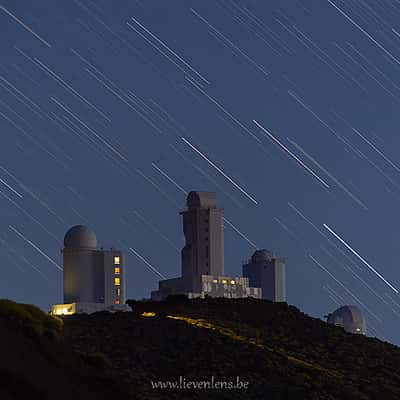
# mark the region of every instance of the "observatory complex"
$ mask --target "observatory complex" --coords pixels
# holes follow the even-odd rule
[[[64,304],[53,305],[51,313],[55,315],[66,315],[78,313],[90,313],[103,310],[114,311],[126,311],[131,309],[125,302],[125,267],[124,256],[122,252],[114,249],[105,250],[97,248],[97,241],[95,233],[86,226],[79,225],[71,228],[66,234],[64,240],[63,257],[64,289]]]
[[[216,193],[191,191],[187,197],[187,209],[181,212],[183,220],[183,229],[185,244],[181,252],[181,277],[159,281],[159,289],[151,292],[151,299],[157,301],[164,300],[170,295],[184,294],[191,298],[217,297],[238,298],[249,297],[262,298],[277,302],[286,302],[285,283],[285,260],[274,256],[270,251],[264,249],[256,251],[248,262],[243,265],[243,276],[227,276],[224,271],[224,210],[217,206]],[[78,313],[92,313],[98,311],[129,311],[130,307],[125,304],[125,256],[120,250],[98,248],[96,235],[91,229],[82,225],[73,226],[66,234],[62,251],[64,279],[64,303],[52,306],[52,315],[68,315]]]
[[[246,297],[265,298],[274,301],[285,301],[285,289],[284,260],[272,257],[272,253],[265,250],[257,251],[252,258],[252,263],[243,267],[243,277],[226,276],[224,272],[224,210],[217,207],[216,192],[201,192],[191,191],[187,197],[187,210],[180,213],[183,217],[183,230],[185,238],[185,245],[181,252],[181,277],[159,281],[159,289],[151,293],[151,300],[164,300],[168,295],[185,294],[190,298],[210,296],[215,297],[241,298]]]
[[[366,322],[359,308],[353,305],[347,305],[339,308],[326,316],[328,323],[333,324],[337,326],[343,327],[346,332],[358,334],[366,335]]]

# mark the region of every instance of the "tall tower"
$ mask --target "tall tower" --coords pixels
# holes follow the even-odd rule
[[[260,287],[262,290],[262,298],[277,302],[286,302],[285,261],[283,258],[274,257],[271,251],[263,249],[255,251],[248,263],[243,265],[243,276],[249,278],[249,285],[252,287]]]
[[[182,276],[186,285],[196,292],[200,290],[201,275],[223,276],[224,272],[224,243],[223,220],[223,209],[217,207],[216,193],[212,192],[199,192],[191,191],[187,197],[187,210],[180,213],[183,217],[183,229],[186,243],[181,253],[182,261]]]
[[[64,248],[62,251],[63,256],[64,292],[64,303],[83,302],[103,302],[104,290],[101,289],[104,287],[103,273],[96,268],[96,253],[97,239],[95,233],[87,227],[82,225],[78,225],[71,228],[66,234],[64,238]]]

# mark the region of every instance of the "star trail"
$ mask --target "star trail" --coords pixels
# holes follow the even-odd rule
[[[71,225],[86,224],[96,231],[100,247],[121,246],[127,257],[127,298],[148,298],[160,278],[174,278],[180,273],[180,251],[184,244],[180,212],[185,208],[186,195],[190,190],[216,191],[219,206],[224,208],[225,246],[225,270],[240,276],[242,260],[248,259],[256,248],[266,248],[287,259],[287,301],[319,319],[340,305],[356,303],[365,313],[374,336],[399,344],[400,314],[398,248],[400,243],[399,212],[400,199],[399,118],[400,82],[400,6],[398,1],[375,2],[371,0],[309,0],[306,7],[299,1],[216,0],[126,1],[111,2],[86,0],[40,2],[4,0],[0,4],[0,237],[0,296],[38,305],[45,309],[62,299],[61,253],[64,234]]]

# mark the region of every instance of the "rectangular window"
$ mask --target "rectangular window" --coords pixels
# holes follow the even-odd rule
[[[118,256],[114,256],[114,265],[120,265],[120,257]]]
[[[114,280],[114,282],[115,286],[119,286],[120,284],[120,278],[119,277],[115,277]]]
[[[116,290],[116,294],[118,298],[121,294],[121,289],[119,286]]]
[[[120,299],[116,299],[115,302],[116,305],[119,305],[120,303]]]
[[[114,270],[114,274],[119,275],[120,273],[120,267],[115,267]]]

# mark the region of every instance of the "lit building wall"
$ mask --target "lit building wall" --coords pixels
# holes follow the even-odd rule
[[[254,288],[249,286],[249,281],[247,277],[212,276],[208,275],[202,275],[202,284],[201,293],[202,297],[207,295],[211,297],[243,298],[248,297],[261,298],[261,288]]]
[[[106,305],[119,304],[124,304],[126,299],[125,296],[125,260],[122,252],[115,250],[102,250],[103,257],[105,290],[105,297],[104,301]]]

